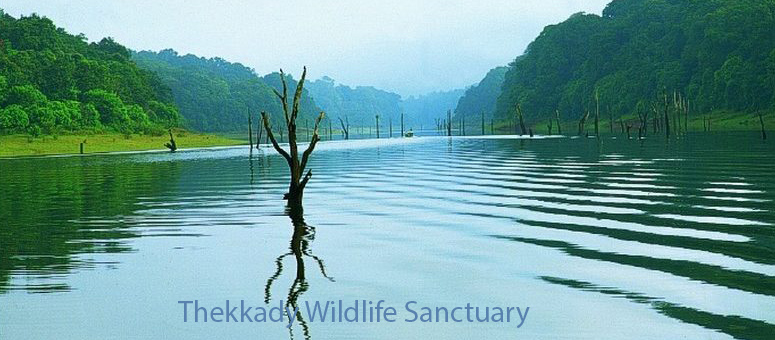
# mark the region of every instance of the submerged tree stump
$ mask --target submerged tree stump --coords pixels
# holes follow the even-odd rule
[[[342,120],[342,118],[340,116],[339,119],[342,129],[344,137],[345,140],[349,140],[349,121],[347,117],[345,117],[345,120]]]
[[[586,121],[589,115],[589,111],[587,110],[586,110],[584,115],[581,118],[579,122],[579,128],[578,135],[581,136],[585,131],[585,127]]]
[[[518,123],[519,121],[521,131],[520,136],[526,134],[527,132],[526,125],[525,127],[524,117],[521,108],[521,106],[518,102],[516,107],[517,111]]]
[[[562,135],[562,131],[560,118],[560,114],[559,110],[556,110],[555,113],[555,118],[557,122],[557,124],[558,134]]]
[[[765,129],[764,121],[762,112],[760,110],[759,115],[759,120],[760,122],[762,139],[765,140],[767,139],[767,135]]]
[[[170,138],[169,142],[164,144],[171,152],[176,152],[177,148],[176,142],[175,142],[173,134],[171,130],[171,129],[168,130]]]

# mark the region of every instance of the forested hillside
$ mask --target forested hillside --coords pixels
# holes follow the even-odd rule
[[[537,39],[530,44],[525,54],[514,62],[506,75],[502,94],[497,103],[497,115],[502,118],[512,116],[516,103],[521,103],[526,116],[530,120],[541,119],[559,109],[564,119],[575,119],[593,106],[595,92],[599,92],[601,108],[610,109],[615,116],[634,112],[640,102],[647,106],[660,100],[664,91],[672,95],[675,91],[689,99],[692,112],[701,112],[715,109],[742,112],[773,108],[775,83],[775,0],[616,0],[609,4],[602,15],[577,14],[560,24],[546,27]]]
[[[280,117],[282,110],[279,101],[274,94],[271,85],[281,91],[280,74],[271,74],[261,79],[252,69],[238,63],[231,63],[220,58],[207,59],[188,54],[181,57],[175,50],[168,49],[157,53],[145,51],[133,54],[133,58],[138,65],[150,71],[157,73],[164,83],[172,89],[172,93],[182,115],[185,119],[185,126],[200,131],[241,131],[247,129],[247,119],[248,111],[256,115],[262,111],[266,111],[275,117]],[[318,110],[313,101],[306,94],[301,109],[301,116],[309,116]],[[290,91],[294,90],[296,82],[288,75]]]
[[[446,119],[448,109],[454,111],[458,102],[465,92],[464,88],[455,90],[436,92],[418,96],[412,96],[406,99],[402,102],[402,106],[409,123],[413,129],[434,129],[436,124],[437,119],[441,120]]]
[[[339,117],[348,119],[351,125],[364,125],[369,126],[373,124],[376,115],[383,117],[383,122],[388,123],[391,118],[395,122],[400,121],[401,106],[401,95],[377,89],[373,87],[361,86],[354,88],[345,85],[339,84],[329,77],[324,77],[316,81],[310,82],[305,86],[310,92],[315,101],[327,114],[331,118],[337,121]]]
[[[501,89],[503,84],[508,67],[498,67],[489,71],[482,81],[478,84],[468,89],[458,102],[455,111],[455,117],[458,118],[462,115],[469,117],[480,117],[483,112],[486,119],[490,119],[494,116],[496,102],[501,93]]]
[[[158,132],[164,128],[177,125],[179,118],[170,90],[152,73],[139,68],[130,59],[130,53],[125,47],[108,38],[96,43],[89,43],[83,35],[73,35],[55,26],[51,20],[35,15],[16,19],[0,11],[0,133],[28,133],[35,135],[77,130],[113,130],[125,133],[138,132]]]

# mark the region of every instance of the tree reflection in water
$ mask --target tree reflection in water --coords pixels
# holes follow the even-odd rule
[[[316,262],[322,275],[331,282],[335,280],[327,274],[323,260],[311,253],[309,247],[315,236],[315,228],[306,224],[303,214],[303,208],[299,207],[288,207],[285,212],[290,218],[294,229],[290,245],[290,251],[278,257],[275,262],[277,270],[267,281],[265,288],[265,303],[269,304],[271,297],[271,289],[272,285],[282,274],[284,268],[283,262],[287,256],[294,256],[296,263],[296,276],[289,290],[286,300],[285,307],[290,307],[290,311],[298,307],[297,303],[299,299],[310,287],[305,275],[305,271],[304,256],[311,258]],[[305,339],[311,339],[308,325],[299,312],[296,318],[302,328]],[[292,340],[293,337],[293,330],[289,327],[289,333]]]

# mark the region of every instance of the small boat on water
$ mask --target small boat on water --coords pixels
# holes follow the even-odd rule
[[[412,130],[410,129],[409,131],[405,133],[405,137],[414,137],[414,134]]]

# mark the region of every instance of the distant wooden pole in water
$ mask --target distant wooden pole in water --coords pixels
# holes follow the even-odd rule
[[[333,140],[332,125],[332,121],[329,117],[328,121],[329,125],[328,133],[329,131],[329,140]]]
[[[388,138],[392,138],[392,117],[389,117],[389,134]]]
[[[252,123],[252,116],[249,112],[248,115],[248,119],[249,137],[249,144],[251,151],[253,147],[253,142]]]
[[[560,134],[561,136],[562,132],[561,126],[560,115],[558,108],[555,112],[556,115],[555,116],[557,123],[558,134]]]
[[[86,140],[82,140],[84,141],[80,143],[80,154],[84,154],[84,145],[86,142]]]
[[[262,136],[263,129],[261,129],[260,122],[258,122],[258,124],[256,134],[256,149],[259,150],[260,150],[260,143]]]
[[[347,117],[344,118],[348,121],[345,122],[340,116],[339,119],[342,129],[343,136],[345,140],[349,140],[349,121]]]
[[[669,110],[668,99],[667,95],[666,90],[663,90],[664,106],[664,118],[665,134],[666,138],[670,138],[670,123]]]
[[[375,116],[376,120],[376,138],[378,139],[380,138],[379,123],[379,115],[377,115]]]
[[[309,120],[307,119],[305,119],[305,127],[306,139],[309,140]]]
[[[688,98],[687,98],[685,102],[685,132],[689,133],[688,132],[689,130],[688,127],[689,118],[690,106],[690,102]]]
[[[492,135],[496,134],[494,132],[494,119],[491,119],[490,122],[491,133]]]
[[[707,121],[707,130],[708,132],[712,131],[712,113],[714,109],[715,108],[710,108],[712,109],[708,112]]]
[[[614,130],[614,126],[613,112],[611,109],[610,105],[608,106],[609,118],[609,123],[610,133],[613,134]]]
[[[595,122],[595,134],[598,139],[600,135],[599,132],[599,93],[596,89],[595,96],[596,107]]]
[[[401,137],[403,137],[405,136],[404,121],[404,114],[405,113],[401,112],[401,117],[400,115],[401,123]]]
[[[452,125],[451,114],[451,110],[448,110],[447,113],[447,118],[446,122],[447,128],[447,134],[448,136],[452,136]]]
[[[484,111],[482,111],[481,116],[481,135],[485,135],[485,116]]]
[[[767,135],[765,129],[765,127],[763,119],[763,115],[761,111],[759,111],[759,117],[761,129],[762,139],[765,140],[767,139]]]
[[[462,114],[461,112],[461,135],[464,136],[466,135],[465,126],[465,114]]]
[[[581,118],[579,122],[579,126],[578,133],[579,136],[583,135],[585,131],[585,127],[586,121],[589,115],[589,110],[585,110],[585,112],[583,116]]]
[[[552,135],[553,127],[553,122],[554,120],[550,118],[548,123],[547,125],[548,131],[548,135]]]

